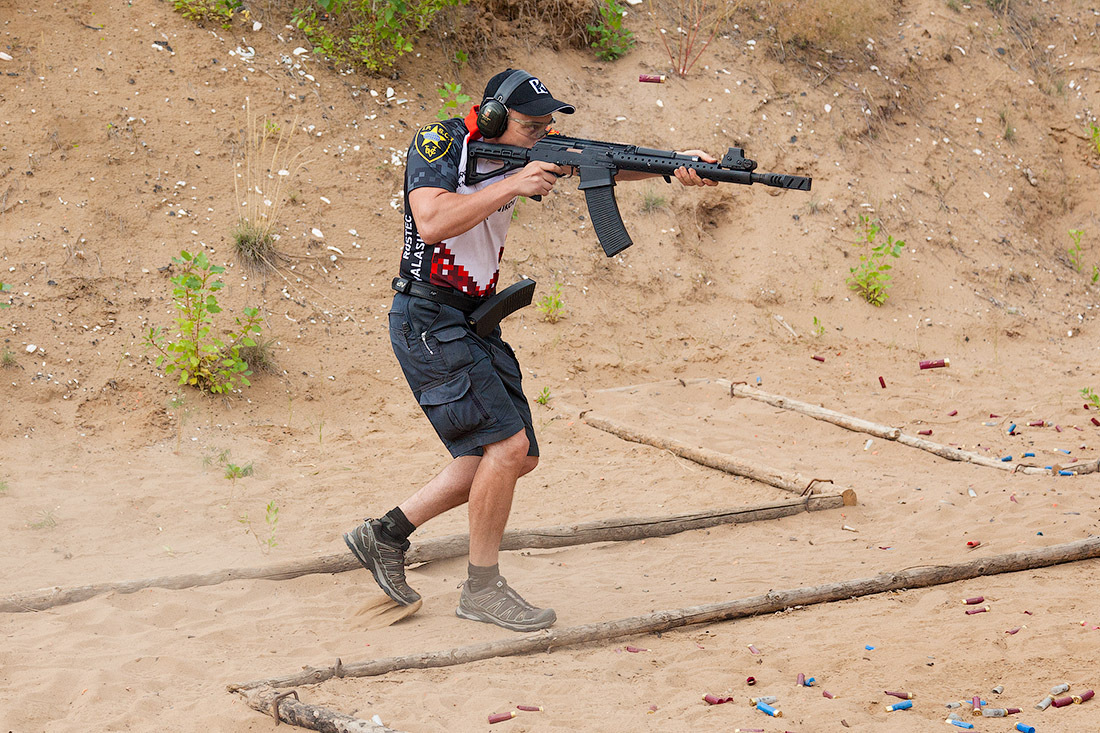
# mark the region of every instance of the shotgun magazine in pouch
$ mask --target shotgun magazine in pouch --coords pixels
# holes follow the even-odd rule
[[[481,338],[489,335],[503,319],[512,313],[528,305],[532,302],[536,282],[530,279],[524,279],[491,297],[466,317],[468,323]]]

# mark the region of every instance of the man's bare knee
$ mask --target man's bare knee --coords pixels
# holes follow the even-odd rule
[[[528,455],[525,459],[524,463],[521,469],[520,476],[528,474],[536,468],[539,462],[539,456],[532,456]]]
[[[516,471],[516,475],[522,475],[530,457],[527,454],[530,444],[525,431],[520,431],[510,437],[484,447],[485,458],[502,465],[510,467]]]

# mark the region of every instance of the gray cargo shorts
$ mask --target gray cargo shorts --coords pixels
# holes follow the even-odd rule
[[[487,338],[478,337],[467,324],[462,311],[429,300],[397,293],[388,316],[391,342],[395,354],[414,396],[453,458],[483,454],[483,446],[500,441],[525,429],[530,444],[528,455],[539,456],[530,407],[522,390],[520,366],[512,348],[502,340],[499,325]]]

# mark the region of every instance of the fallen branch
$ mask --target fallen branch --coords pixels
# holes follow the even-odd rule
[[[933,586],[985,576],[1027,570],[1100,557],[1100,536],[1075,542],[983,558],[955,565],[923,567],[883,573],[870,577],[778,591],[731,601],[652,613],[646,615],[540,632],[441,651],[378,659],[335,667],[313,668],[286,676],[227,685],[231,692],[263,687],[292,687],[323,682],[334,677],[359,677],[376,676],[399,670],[437,668],[500,657],[547,651],[553,648],[669,630],[690,625],[710,623],[783,611],[787,609],[892,591]]]
[[[566,525],[506,531],[500,549],[552,548],[599,542],[631,540],[670,535],[681,532],[720,525],[774,519],[802,512],[837,508],[855,502],[854,495],[814,495],[800,500],[753,506],[722,509],[660,517],[617,518]],[[359,562],[348,553],[287,562],[270,567],[229,569],[200,574],[187,574],[129,581],[103,583],[67,588],[49,588],[9,595],[0,600],[0,612],[12,613],[35,611],[78,602],[110,592],[126,594],[149,588],[181,589],[213,585],[234,580],[284,580],[310,574],[343,572],[361,568]],[[406,556],[406,563],[410,565],[464,556],[468,551],[468,534],[457,534],[423,541],[413,546]]]
[[[902,433],[900,429],[875,423],[839,413],[819,406],[764,392],[745,384],[737,384],[724,380],[714,381],[729,387],[731,396],[746,397],[811,416],[857,432],[862,432],[930,452],[945,459],[970,463],[1016,473],[1052,475],[1060,470],[1068,470],[1080,475],[1100,471],[1100,459],[1058,466],[1053,469],[1005,462]]]
[[[277,725],[282,722],[324,733],[400,733],[390,728],[321,707],[299,701],[296,692],[280,693],[270,688],[262,688],[243,692],[248,705],[254,709],[274,717]]]
[[[694,462],[732,474],[741,476],[801,495],[813,492],[815,483],[822,479],[807,479],[799,474],[787,474],[776,469],[705,448],[695,448],[675,439],[644,433],[633,428],[619,424],[607,418],[587,413],[582,418],[586,424],[626,440],[644,444],[668,451]],[[856,492],[849,488],[835,486],[851,505],[856,503]]]

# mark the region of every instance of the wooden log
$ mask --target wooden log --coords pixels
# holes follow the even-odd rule
[[[506,531],[501,547],[504,551],[531,548],[550,548],[609,541],[621,541],[671,535],[680,532],[726,524],[774,519],[806,511],[826,510],[854,503],[854,495],[830,494],[783,502],[743,507],[727,508],[668,516],[614,518],[566,525]],[[310,574],[346,572],[362,567],[349,552],[288,562],[266,567],[229,569],[200,574],[186,574],[130,581],[110,582],[66,588],[57,587],[9,595],[0,599],[0,612],[11,613],[35,611],[78,602],[110,592],[126,594],[149,588],[181,589],[213,585],[236,580],[284,580]],[[406,563],[410,565],[463,556],[468,552],[468,534],[458,534],[419,542],[406,554]]]
[[[1027,570],[1100,557],[1100,536],[1080,541],[977,559],[954,565],[921,567],[881,573],[875,576],[778,591],[731,601],[656,612],[646,615],[559,629],[553,629],[441,651],[372,660],[342,666],[339,671],[343,677],[375,676],[398,670],[437,668],[498,657],[548,651],[553,648],[668,630],[689,625],[711,623],[885,592],[933,586],[985,576]],[[321,667],[280,677],[227,685],[230,692],[262,687],[291,687],[322,682],[337,675],[336,667]]]
[[[770,485],[797,494],[812,493],[820,479],[808,479],[797,473],[785,473],[779,470],[705,448],[697,448],[672,438],[645,433],[634,428],[617,423],[607,418],[588,412],[582,418],[586,424],[629,441],[650,445],[703,465]],[[853,489],[833,485],[841,494],[849,497],[852,504],[856,504],[856,495]]]
[[[297,692],[281,693],[274,689],[267,687],[242,692],[245,696],[247,704],[252,708],[275,718],[277,726],[281,722],[289,723],[296,726],[325,733],[401,733],[388,727],[354,717],[319,706],[298,701]]]
[[[945,459],[964,462],[1016,473],[1052,475],[1057,471],[1043,467],[996,460],[974,453],[905,434],[898,428],[883,425],[840,413],[820,406],[761,391],[745,384],[736,384],[723,379],[715,382],[729,387],[731,395],[750,398],[826,421],[856,432],[862,432],[930,452]],[[1077,474],[1100,472],[1100,459],[1057,466],[1057,470],[1067,470]]]

